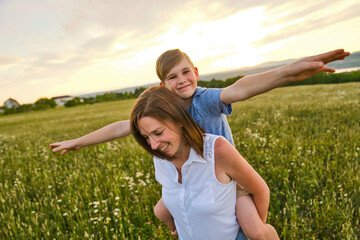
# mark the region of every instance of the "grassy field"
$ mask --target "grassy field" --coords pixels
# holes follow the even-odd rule
[[[154,216],[152,210],[161,195],[161,190],[154,178],[152,158],[137,145],[131,136],[63,155],[53,153],[47,146],[53,142],[79,137],[112,122],[128,118],[134,100],[118,101],[71,108],[61,108],[40,112],[0,116],[0,239],[170,239],[169,231]],[[233,114],[228,118],[232,129],[236,147],[267,182],[272,192],[268,220],[277,230],[281,239],[360,239],[360,83],[349,84],[305,86],[280,88],[244,102],[233,104]]]

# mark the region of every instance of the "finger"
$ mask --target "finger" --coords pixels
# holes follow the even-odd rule
[[[335,69],[325,66],[320,70],[323,72],[328,72],[332,73],[336,71]]]
[[[331,51],[327,52],[317,55],[313,56],[308,58],[309,61],[321,61],[325,63],[325,64],[331,62],[335,60],[339,60],[337,59],[342,56],[344,57],[349,55],[349,52],[345,52],[344,49],[338,49]]]
[[[53,143],[49,145],[50,148],[54,148],[58,146],[58,144],[57,143]]]
[[[53,146],[55,147],[53,150],[53,152],[59,152],[57,151],[63,150],[63,148],[59,146],[55,146],[57,147]]]
[[[65,150],[60,154],[62,155],[64,155],[69,151]]]
[[[303,71],[317,71],[324,67],[324,64],[321,62],[307,62],[306,64],[305,62],[300,70]]]
[[[344,49],[337,49],[332,51],[331,51],[316,55],[309,57],[309,59],[325,59],[329,57],[330,56],[341,54],[344,52]]]
[[[327,57],[323,59],[323,60],[325,64],[335,61],[344,59],[351,54],[348,52],[341,52],[343,53],[339,53],[331,55],[330,55]]]

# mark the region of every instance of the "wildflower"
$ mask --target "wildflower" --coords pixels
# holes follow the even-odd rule
[[[98,209],[96,209],[95,208],[94,213],[97,213],[98,211]]]
[[[63,215],[63,216],[67,216],[69,214],[65,212]]]
[[[50,185],[47,187],[50,189],[53,187]]]
[[[78,210],[78,208],[76,208],[75,207],[74,212],[77,212]]]
[[[56,202],[61,203],[63,201],[60,199]]]
[[[115,200],[118,201],[120,199],[117,195],[117,197],[115,197]]]

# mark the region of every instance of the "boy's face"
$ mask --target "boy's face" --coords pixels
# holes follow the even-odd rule
[[[197,85],[197,81],[199,80],[199,76],[198,69],[191,66],[188,61],[184,58],[179,64],[172,68],[166,76],[164,83],[160,84],[176,94],[181,98],[185,100],[192,97],[196,89]]]

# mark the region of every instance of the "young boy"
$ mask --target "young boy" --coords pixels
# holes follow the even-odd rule
[[[157,61],[157,74],[161,81],[161,85],[169,89],[183,99],[188,107],[189,111],[194,119],[206,132],[224,136],[228,140],[233,143],[231,131],[224,114],[231,114],[231,103],[242,101],[293,81],[301,81],[320,72],[334,72],[335,70],[324,65],[330,62],[343,59],[351,54],[340,49],[306,58],[267,72],[254,75],[247,76],[240,79],[232,85],[223,89],[213,89],[197,88],[197,82],[200,77],[197,69],[186,54],[177,49],[167,51],[160,56]],[[276,231],[270,225],[266,224],[266,214],[259,215],[256,203],[256,199],[253,200],[247,193],[237,193],[236,213],[237,218],[242,229],[249,238],[264,238],[272,236],[277,237]],[[62,155],[71,150],[77,150],[83,147],[124,137],[130,134],[130,122],[127,120],[113,123],[94,132],[76,139],[67,141],[50,144],[54,152],[62,151]],[[163,204],[161,199],[154,209],[156,216],[167,224],[175,235],[176,233],[175,225],[171,225],[172,219],[171,215]]]

